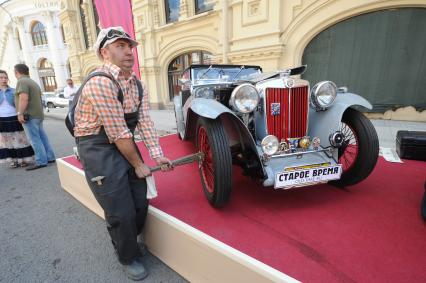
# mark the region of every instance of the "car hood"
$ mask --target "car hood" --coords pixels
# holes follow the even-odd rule
[[[303,65],[301,66],[287,69],[279,71],[267,72],[261,73],[252,77],[249,81],[249,82],[256,83],[269,79],[277,77],[282,73],[289,73],[287,74],[291,76],[294,75],[299,75],[304,73],[307,67],[307,65]]]

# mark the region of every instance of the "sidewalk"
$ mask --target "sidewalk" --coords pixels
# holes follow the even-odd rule
[[[383,147],[395,149],[396,143],[396,135],[398,130],[422,131],[426,131],[426,122],[397,121],[395,120],[385,120],[371,119],[372,122],[376,129],[379,139],[380,146]],[[174,112],[173,110],[150,110],[151,117],[160,135],[163,135],[171,133],[176,133],[176,124]],[[51,112],[45,112],[45,115],[52,118],[65,120],[68,108],[56,108],[49,111]]]
[[[418,131],[426,131],[426,122],[399,121],[393,120],[377,120],[371,119],[372,122],[375,128],[379,138],[379,143],[380,147],[390,148],[395,149],[396,147],[396,135],[399,130]]]
[[[174,110],[150,110],[150,115],[155,125],[155,127],[158,131],[160,135],[163,135],[176,132],[176,122],[174,112]],[[56,108],[48,110],[50,112],[44,111],[46,117],[62,120],[64,120],[68,112],[68,108]]]

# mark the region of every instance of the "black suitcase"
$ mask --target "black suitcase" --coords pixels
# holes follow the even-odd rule
[[[400,158],[408,159],[412,159],[426,161],[426,132],[420,131],[398,131],[396,139],[396,150]]]

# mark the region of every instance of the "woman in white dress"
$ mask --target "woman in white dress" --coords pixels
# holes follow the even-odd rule
[[[34,152],[26,136],[22,126],[18,121],[14,101],[14,94],[15,90],[8,85],[8,76],[6,72],[0,69],[0,163],[9,163],[11,168],[24,167],[30,162],[32,162],[34,157]]]

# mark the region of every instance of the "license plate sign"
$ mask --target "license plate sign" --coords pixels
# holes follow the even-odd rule
[[[276,174],[275,179],[275,188],[288,188],[295,187],[304,186],[312,184],[326,182],[332,180],[340,179],[342,171],[342,166],[339,164],[335,165],[327,166],[322,167],[310,168],[298,170],[289,170]]]

